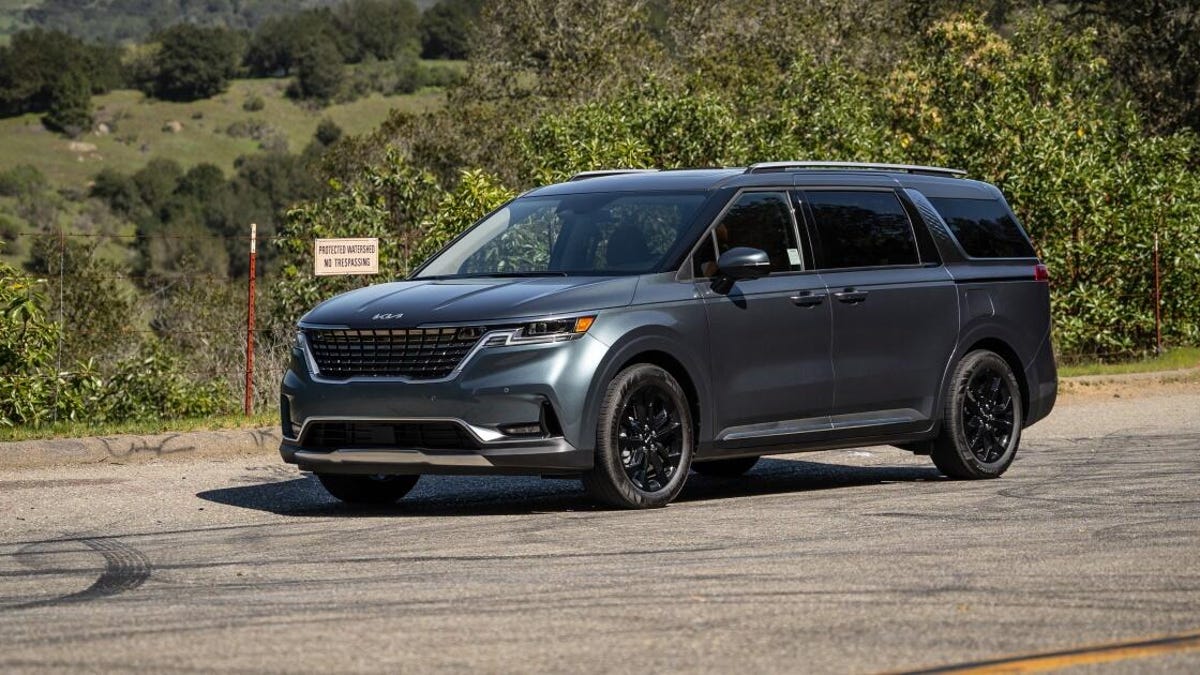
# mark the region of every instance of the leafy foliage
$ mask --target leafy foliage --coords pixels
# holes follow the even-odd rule
[[[94,361],[65,362],[55,354],[60,327],[47,318],[44,308],[45,297],[37,290],[43,282],[27,277],[4,263],[0,263],[0,426],[41,425],[54,420],[88,420],[96,422],[209,415],[231,411],[231,397],[219,381],[198,383],[188,378],[181,367],[183,361],[153,341],[146,343],[141,353],[117,363],[111,375],[105,376]]]
[[[482,9],[482,0],[441,0],[422,14],[419,25],[421,40],[421,57],[429,59],[466,59],[470,54],[472,37]]]
[[[239,35],[223,28],[207,28],[186,24],[177,24],[159,34],[156,39],[162,45],[154,60],[154,77],[150,93],[159,98],[182,101],[188,101],[210,97],[225,90],[229,79],[235,74],[245,49],[244,42]]]

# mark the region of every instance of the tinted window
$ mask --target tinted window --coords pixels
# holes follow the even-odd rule
[[[654,269],[689,228],[698,208],[708,198],[704,193],[586,193],[555,196],[518,198],[479,223],[459,239],[438,254],[417,276],[477,276],[523,274],[573,274],[644,273]]]
[[[894,193],[874,191],[814,191],[806,194],[813,214],[821,252],[821,266],[825,268],[841,268],[919,264],[920,262],[912,228],[904,208]]]
[[[993,258],[1022,257],[1035,257],[1036,253],[1007,208],[998,200],[950,198],[931,198],[930,200],[946,222],[966,253],[972,257]]]
[[[799,248],[796,241],[787,194],[770,192],[743,193],[714,228],[711,236],[716,242],[716,251],[709,245],[703,244],[698,248],[694,260],[694,274],[699,277],[713,276],[716,272],[716,256],[734,247],[750,247],[765,251],[770,257],[772,273],[801,270],[803,266]]]

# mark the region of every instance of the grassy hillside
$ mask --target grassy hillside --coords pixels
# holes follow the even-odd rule
[[[235,29],[252,29],[268,17],[296,12],[307,8],[338,5],[342,0],[240,0],[236,2],[181,2],[177,0],[90,0],[84,3],[77,0],[0,0],[0,44],[7,42],[12,32],[35,26],[63,30],[89,40],[118,41],[142,41],[158,28],[182,21],[208,25],[223,25]],[[434,4],[436,0],[415,0],[416,7],[423,10]]]
[[[288,80],[235,80],[224,94],[210,99],[182,104],[148,99],[138,91],[123,90],[93,98],[96,120],[110,125],[109,134],[91,133],[73,141],[45,129],[35,114],[0,120],[0,171],[20,164],[32,164],[44,173],[52,185],[83,189],[99,170],[108,166],[124,172],[134,172],[154,157],[171,157],[186,167],[205,161],[218,165],[230,175],[237,156],[254,153],[283,140],[291,151],[298,152],[309,142],[321,118],[329,117],[349,134],[359,134],[375,128],[393,108],[410,111],[428,110],[443,104],[444,93],[432,89],[409,95],[384,97],[378,94],[349,103],[313,110],[283,96]],[[243,109],[244,102],[257,95],[264,102],[264,109],[252,112]],[[176,121],[182,127],[177,133],[165,129]]]

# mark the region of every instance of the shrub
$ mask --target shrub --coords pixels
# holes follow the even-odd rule
[[[243,110],[250,112],[255,112],[263,110],[265,107],[265,101],[259,94],[252,94],[246,98],[242,105]]]

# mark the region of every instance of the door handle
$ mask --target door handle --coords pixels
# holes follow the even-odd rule
[[[810,291],[804,291],[796,295],[789,297],[793,304],[803,307],[811,307],[819,305],[825,300],[825,294],[816,294]]]
[[[868,292],[864,291],[859,291],[853,288],[847,288],[843,291],[834,293],[835,298],[839,301],[844,303],[853,304],[864,302],[867,298]]]

